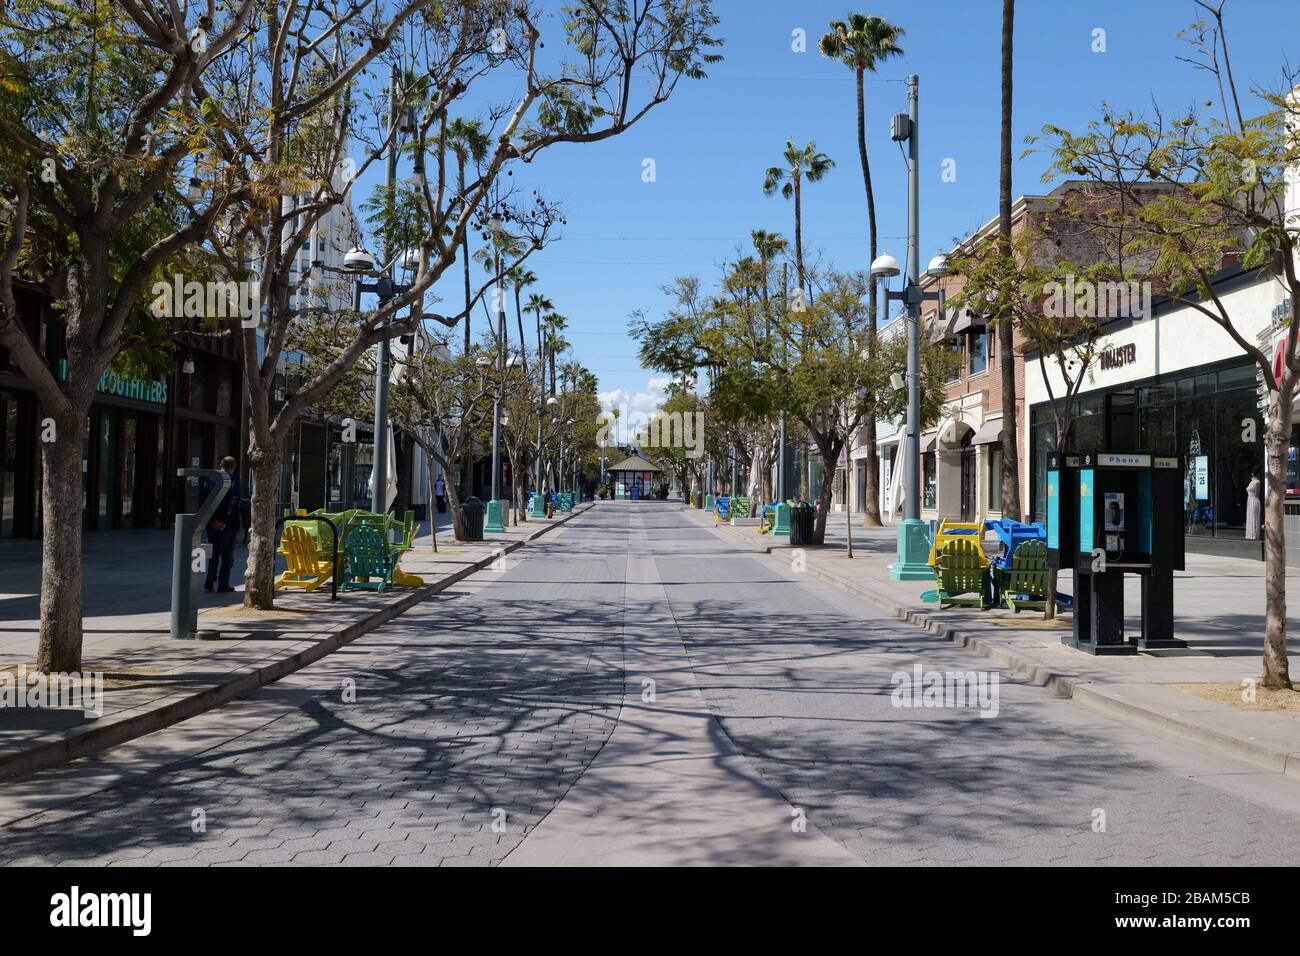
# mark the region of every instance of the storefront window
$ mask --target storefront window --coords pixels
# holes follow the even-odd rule
[[[344,485],[344,458],[345,446],[341,441],[332,440],[330,445],[327,470],[328,494],[328,500],[332,506],[342,501]]]
[[[1178,455],[1186,472],[1183,494],[1187,535],[1245,538],[1252,528],[1248,514],[1252,479],[1263,474],[1263,424],[1257,404],[1255,366],[1247,363],[1215,372],[1194,372],[1174,380],[1137,388],[1137,449],[1157,455]],[[1050,407],[1041,407],[1033,411],[1032,463],[1035,518],[1045,514],[1044,486],[1047,455],[1053,451]],[[1105,442],[1103,395],[1089,395],[1080,403],[1078,416],[1072,421],[1069,449],[1074,452],[1101,448]],[[1295,429],[1288,455],[1288,496],[1300,499],[1300,425]]]
[[[1032,483],[1033,505],[1033,519],[1044,520],[1047,512],[1046,503],[1046,476],[1048,456],[1056,450],[1057,444],[1056,425],[1051,409],[1042,409],[1034,412],[1031,442],[1033,472]]]
[[[1212,535],[1215,523],[1215,510],[1213,496],[1215,481],[1213,454],[1215,436],[1214,398],[1184,399],[1178,406],[1178,447],[1185,464],[1184,500],[1186,531],[1192,535]]]
[[[1248,486],[1253,479],[1262,479],[1260,456],[1264,426],[1255,402],[1255,395],[1252,389],[1221,394],[1217,399],[1216,439],[1212,469],[1217,479],[1213,494],[1217,511],[1215,518],[1215,535],[1245,538],[1247,525]]]
[[[1003,486],[1002,478],[1003,460],[1003,450],[1000,444],[987,445],[987,483],[988,491],[987,498],[989,511],[1001,511]]]
[[[125,414],[122,423],[122,443],[120,467],[118,480],[120,491],[120,527],[133,527],[133,506],[136,483],[137,435],[137,417],[133,414]]]
[[[923,454],[923,490],[924,508],[933,510],[936,506],[937,493],[936,456],[934,451]]]
[[[17,398],[0,391],[0,538],[13,536],[16,510],[16,483],[18,468],[17,455],[18,407]]]

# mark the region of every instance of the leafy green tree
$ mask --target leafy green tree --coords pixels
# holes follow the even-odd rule
[[[1235,84],[1228,83],[1215,65],[1225,122],[1182,110],[1170,117],[1157,107],[1151,117],[1108,106],[1079,133],[1049,124],[1042,134],[1053,161],[1047,175],[1084,179],[1094,194],[1110,201],[1094,205],[1092,220],[1100,228],[1128,233],[1127,249],[1134,254],[1121,271],[1119,279],[1162,287],[1170,298],[1222,328],[1257,367],[1266,396],[1265,451],[1266,493],[1264,501],[1265,619],[1262,685],[1271,689],[1291,687],[1287,655],[1285,505],[1293,405],[1300,380],[1300,278],[1297,274],[1300,243],[1287,190],[1300,166],[1300,103],[1295,92],[1300,76],[1287,70],[1279,91],[1254,90],[1263,108],[1259,115],[1245,120],[1236,104]],[[1269,278],[1283,293],[1291,311],[1284,324],[1278,363],[1242,327],[1245,317],[1234,313],[1213,279],[1223,266],[1236,260],[1246,272]],[[1229,63],[1221,31],[1214,41],[1223,52],[1216,63]]]
[[[101,376],[128,342],[164,341],[171,328],[151,322],[141,300],[166,265],[174,267],[241,193],[225,175],[209,175],[199,151],[211,122],[201,78],[229,57],[233,46],[248,28],[256,5],[249,0],[196,10],[188,20],[175,20],[176,5],[143,0],[130,3],[72,4],[16,0],[0,10],[0,343],[34,389],[41,417],[53,431],[53,440],[42,441],[42,584],[37,668],[43,671],[80,671],[82,646],[81,512],[85,422]],[[40,287],[61,316],[66,361],[62,375],[20,312],[14,284],[26,282]]]

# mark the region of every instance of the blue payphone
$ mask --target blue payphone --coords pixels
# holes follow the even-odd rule
[[[1048,566],[1073,571],[1077,582],[1073,633],[1062,642],[1092,654],[1133,654],[1139,650],[1186,647],[1186,642],[1173,637],[1173,571],[1184,569],[1182,495],[1183,468],[1179,459],[1141,452],[1094,451],[1049,456],[1047,480]],[[1138,636],[1126,639],[1124,621],[1124,574],[1138,575],[1141,582],[1141,626]]]

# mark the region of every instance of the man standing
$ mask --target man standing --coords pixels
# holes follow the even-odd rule
[[[230,584],[235,541],[240,525],[240,488],[235,473],[237,463],[235,458],[227,456],[221,460],[221,466],[231,477],[227,493],[211,517],[206,528],[207,540],[214,550],[208,566],[204,589],[210,592],[214,590],[214,583],[219,593],[229,593],[235,590]],[[204,481],[204,494],[211,490],[213,483],[211,479]]]
[[[445,513],[447,509],[446,486],[444,479],[441,475],[435,483],[435,490],[436,508],[438,513]]]

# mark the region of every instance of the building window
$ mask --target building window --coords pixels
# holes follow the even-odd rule
[[[928,452],[923,455],[923,502],[926,509],[936,509],[937,493],[936,457],[934,452]]]
[[[1002,508],[1002,490],[1003,448],[999,443],[987,445],[988,481],[988,492],[987,496],[988,510],[1001,512]]]
[[[970,337],[969,360],[969,371],[972,375],[981,373],[987,370],[989,361],[989,333],[987,329]]]
[[[944,341],[945,348],[954,356],[949,373],[948,382],[957,382],[962,376],[962,336],[952,336]]]

